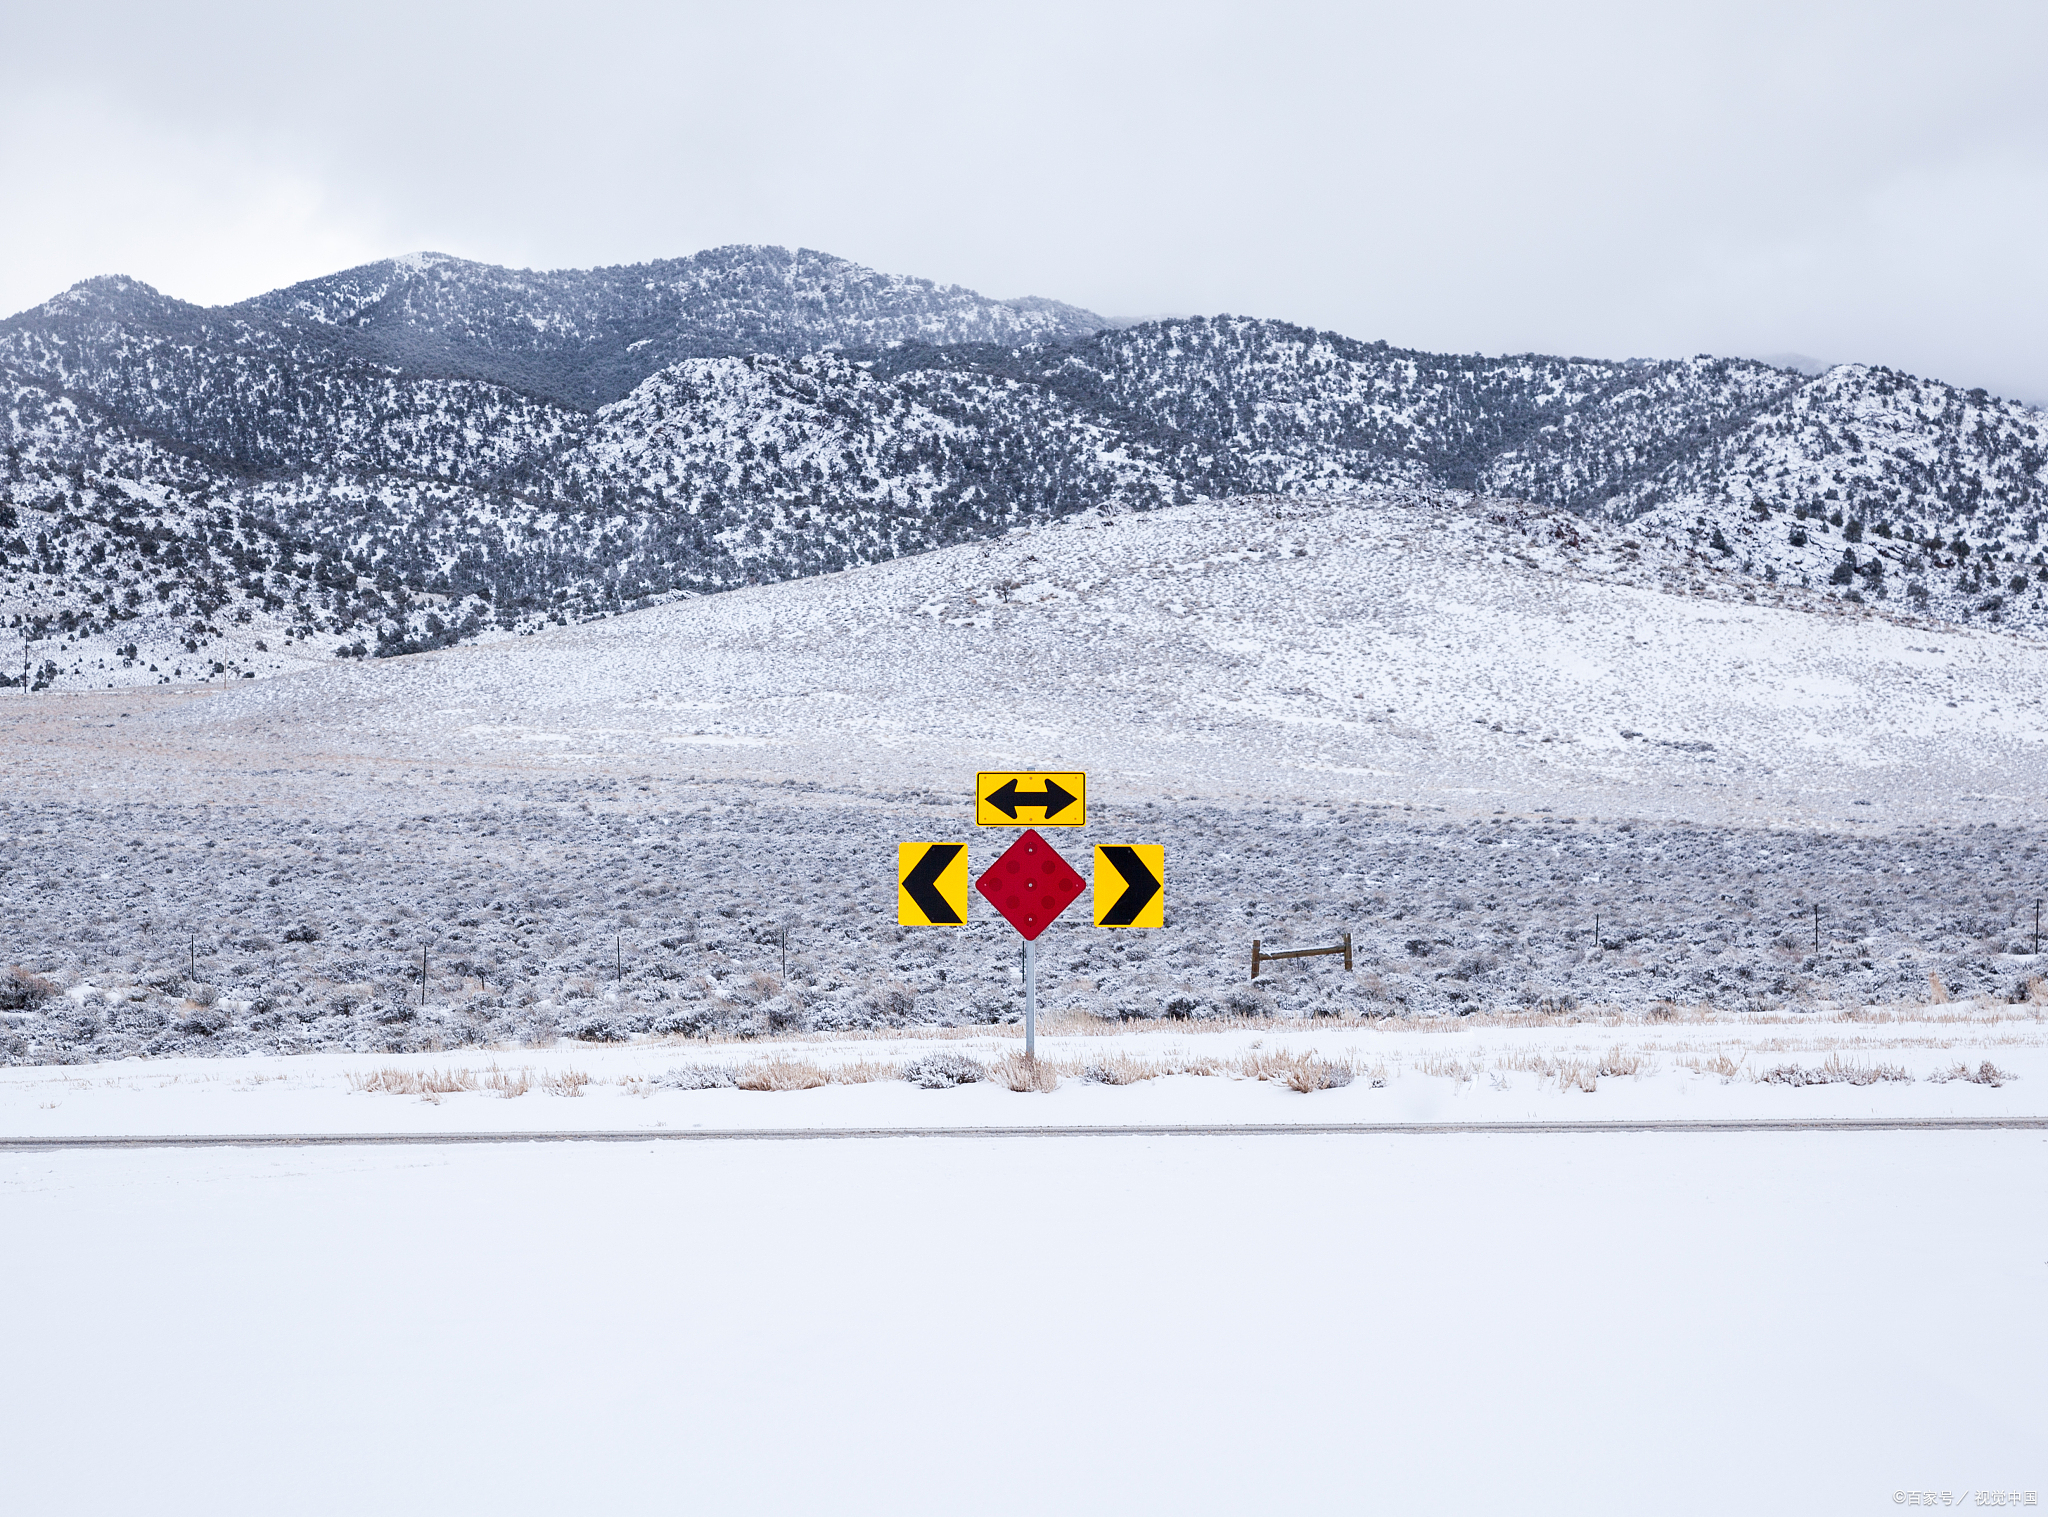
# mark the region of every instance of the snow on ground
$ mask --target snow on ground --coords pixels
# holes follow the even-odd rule
[[[1003,1083],[1022,1049],[1018,1027],[780,1038],[456,1049],[436,1054],[327,1053],[221,1059],[168,1058],[0,1070],[0,1133],[9,1136],[537,1131],[1210,1124],[2042,1117],[2048,1081],[2048,1027],[2039,1008],[1931,1008],[1894,1017],[1421,1019],[1112,1030],[1091,1017],[1050,1018],[1037,1051],[1056,1088],[1019,1090]],[[907,1082],[904,1069],[936,1053],[966,1060],[982,1077],[937,1089]]]
[[[10,1510],[73,1514],[464,1512],[1040,1513],[1457,1511],[1718,1514],[1732,1510],[1870,1512],[2042,1490],[2048,1221],[2035,1205],[2048,1134],[2003,1132],[951,1140],[10,1154],[0,1158],[0,1291],[16,1304],[0,1391]]]

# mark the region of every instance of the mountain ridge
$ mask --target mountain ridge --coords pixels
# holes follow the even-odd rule
[[[2048,628],[2041,526],[2048,509],[2048,422],[2034,409],[1881,368],[1842,364],[1816,377],[1742,358],[1646,360],[1431,354],[1271,320],[1216,315],[1122,325],[1037,297],[1005,302],[804,250],[731,247],[648,264],[534,275],[426,253],[387,259],[225,307],[198,308],[119,275],[92,279],[0,324],[0,616],[26,630],[89,627],[97,648],[147,611],[174,632],[169,678],[222,638],[219,617],[282,618],[293,643],[386,653],[609,612],[660,597],[830,572],[1094,509],[1122,512],[1222,497],[1453,491],[1618,530],[1658,573],[1707,558],[1761,588],[1783,583],[1941,619]]]

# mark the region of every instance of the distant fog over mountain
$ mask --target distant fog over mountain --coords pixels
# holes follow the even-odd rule
[[[2030,407],[1879,368],[1705,357],[1663,362],[1429,354],[1253,318],[1214,316],[1120,324],[1047,298],[1000,300],[801,249],[730,247],[644,265],[534,274],[424,253],[386,260],[219,308],[197,308],[124,278],[93,279],[0,324],[0,615],[51,646],[38,679],[179,679],[220,667],[269,672],[256,644],[388,654],[618,610],[654,597],[837,570],[1093,508],[1124,512],[1202,498],[1415,489],[1468,492],[1620,528],[1649,555],[1703,556],[1729,571],[1942,618],[2040,624],[2048,423]]]

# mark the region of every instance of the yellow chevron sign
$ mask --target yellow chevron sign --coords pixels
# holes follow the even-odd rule
[[[969,851],[963,842],[900,842],[898,846],[899,925],[965,925],[969,898]]]
[[[1097,927],[1163,928],[1164,910],[1164,845],[1099,845],[1095,848],[1094,881],[1094,912]]]

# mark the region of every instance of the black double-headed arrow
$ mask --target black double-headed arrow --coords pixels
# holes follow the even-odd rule
[[[1044,788],[1038,792],[1018,791],[1016,779],[1011,779],[987,797],[986,802],[1012,820],[1016,819],[1019,809],[1042,808],[1042,818],[1049,820],[1078,799],[1056,782],[1048,778],[1044,782]]]
[[[1126,887],[1123,893],[1101,917],[1098,926],[1131,926],[1145,906],[1161,891],[1162,882],[1145,863],[1134,847],[1127,845],[1102,845],[1097,851],[1112,864],[1123,878]]]
[[[937,887],[937,881],[965,845],[951,843],[934,843],[902,882],[903,888],[932,925],[960,925],[964,919]]]

